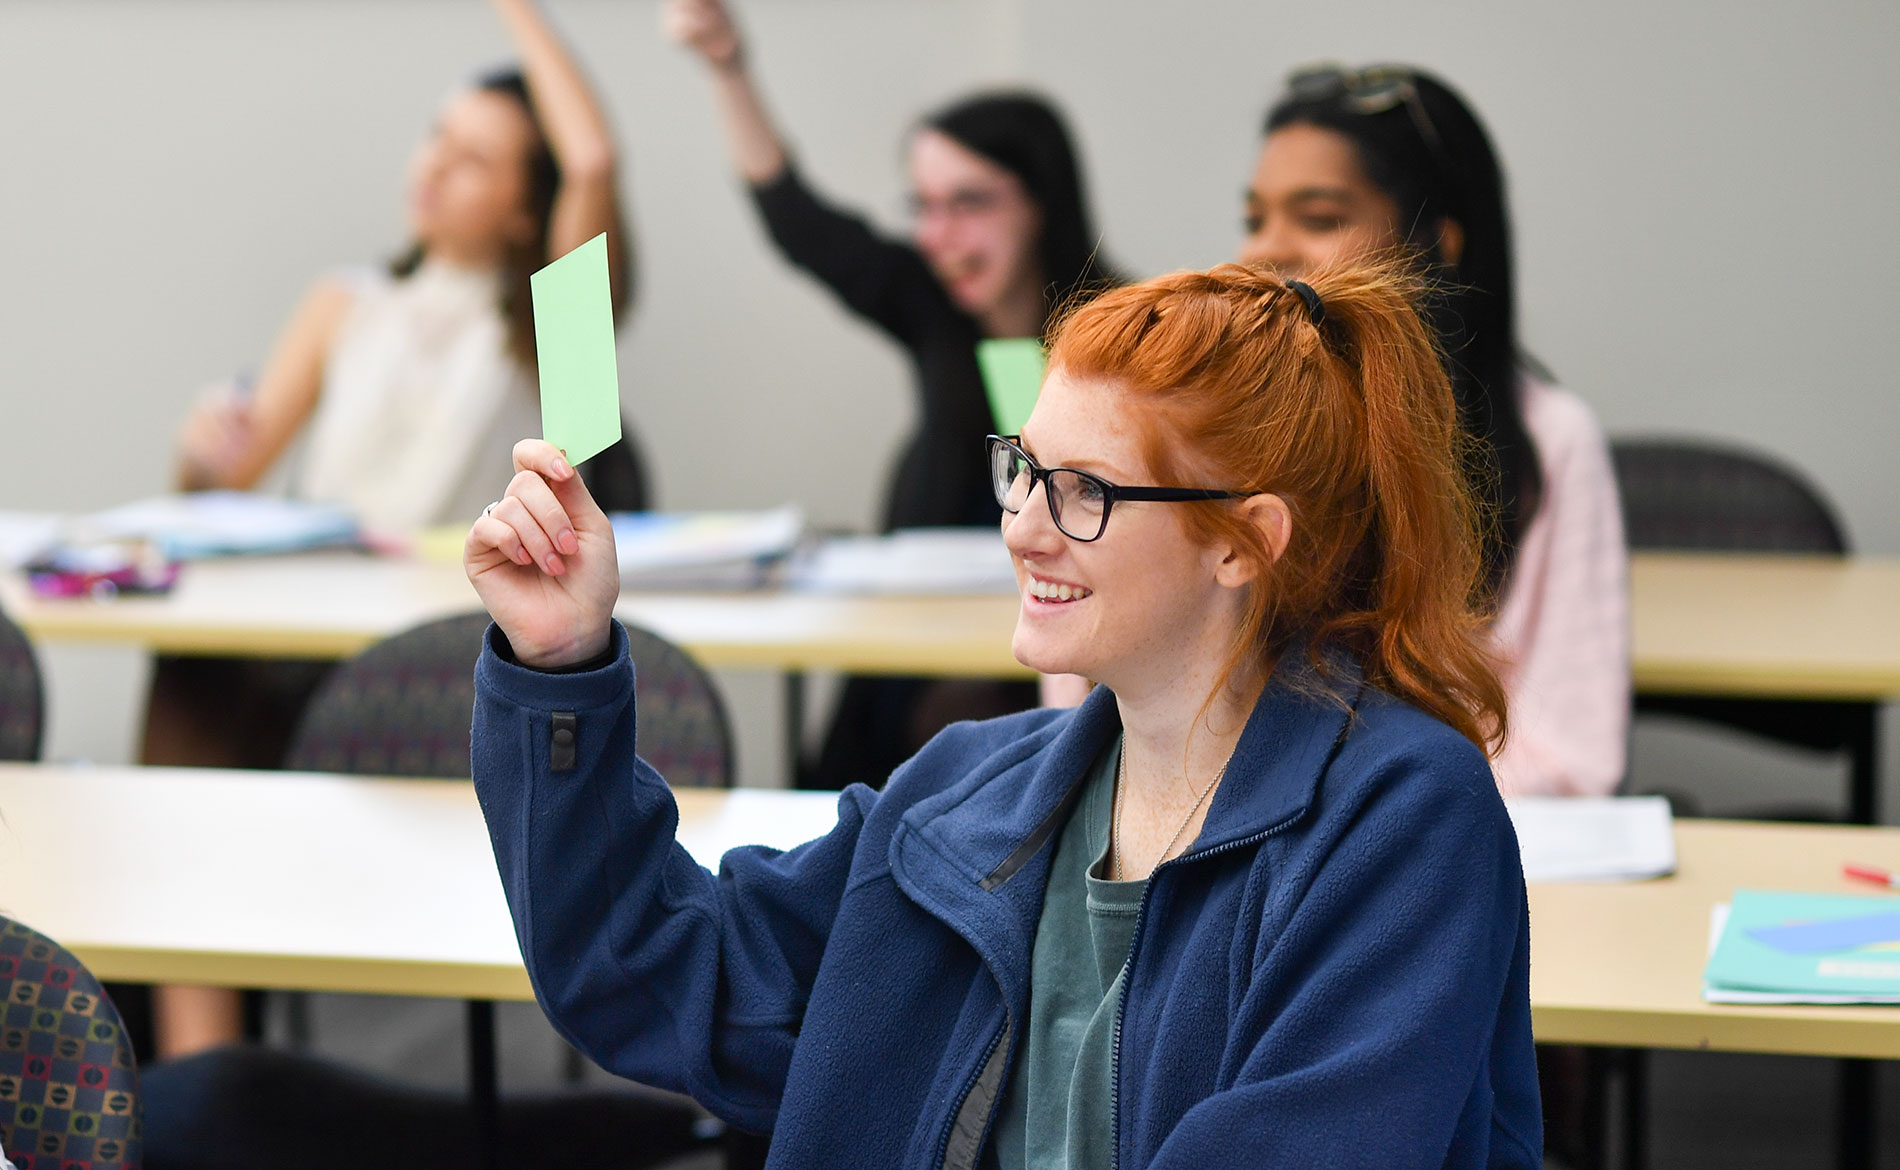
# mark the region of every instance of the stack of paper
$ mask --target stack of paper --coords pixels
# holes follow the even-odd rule
[[[679,513],[617,513],[610,516],[623,588],[636,589],[751,588],[766,584],[772,567],[794,549],[805,531],[803,513],[793,504],[767,511]]]
[[[50,550],[56,542],[62,523],[61,516],[47,513],[0,512],[0,570],[16,569]]]
[[[1657,795],[1632,797],[1515,797],[1506,802],[1519,841],[1526,882],[1622,881],[1648,879],[1674,873],[1676,866],[1672,816],[1666,799]]]
[[[149,541],[171,560],[185,560],[231,554],[287,552],[354,543],[359,535],[355,519],[342,509],[256,493],[212,491],[154,497],[74,521],[69,534],[85,539],[133,539]]]
[[[924,594],[1011,593],[1017,588],[1013,567],[999,531],[986,528],[921,528],[901,530],[887,536],[833,539],[824,543],[793,567],[787,584],[816,592],[920,595]]]
[[[1718,1003],[1900,1004],[1900,899],[1744,890],[1737,890],[1732,905],[1717,905],[1711,918],[1712,952],[1703,977],[1703,999]]]

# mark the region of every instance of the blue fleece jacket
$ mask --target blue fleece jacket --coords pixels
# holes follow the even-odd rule
[[[857,785],[842,794],[833,832],[791,851],[736,849],[712,875],[674,843],[678,809],[660,777],[637,758],[632,666],[617,625],[613,666],[569,676],[531,672],[487,648],[478,666],[472,768],[523,953],[539,1000],[559,1031],[609,1071],[690,1094],[736,1126],[773,1133],[771,1167],[937,1170],[977,1166],[1028,1010],[1032,946],[1053,847],[1092,760],[1119,728],[1116,704],[1102,687],[1076,711],[1043,710],[946,729],[876,791]],[[1116,1167],[1538,1167],[1542,1128],[1528,1007],[1528,909],[1514,835],[1483,755],[1444,725],[1375,690],[1353,688],[1350,707],[1270,685],[1250,718],[1194,847],[1153,874],[1132,945],[1117,1046]]]

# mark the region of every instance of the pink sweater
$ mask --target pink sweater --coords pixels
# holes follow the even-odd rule
[[[1520,393],[1526,425],[1540,458],[1545,478],[1543,502],[1523,536],[1492,632],[1509,701],[1509,735],[1492,764],[1503,794],[1598,795],[1611,793],[1623,777],[1630,706],[1628,563],[1616,486],[1607,444],[1587,405],[1571,393],[1527,377]]]

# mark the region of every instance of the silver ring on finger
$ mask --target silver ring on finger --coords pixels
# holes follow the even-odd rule
[[[490,503],[483,508],[481,515],[485,517],[491,516],[492,514],[502,501],[498,500]]]

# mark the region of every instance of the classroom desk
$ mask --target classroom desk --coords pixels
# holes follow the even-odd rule
[[[532,997],[472,785],[465,781],[402,780],[231,770],[0,764],[0,911],[36,927],[66,945],[103,980],[531,1001]],[[836,794],[743,789],[680,791],[681,841],[704,862],[741,843],[795,844],[835,824]]]
[[[1640,693],[1876,701],[1900,698],[1900,558],[1639,553],[1631,557],[1632,653],[1635,688]]]
[[[1707,958],[1710,909],[1742,886],[1865,895],[1875,889],[1843,878],[1841,864],[1850,860],[1900,868],[1900,829],[1704,820],[1677,820],[1678,873],[1669,878],[1639,883],[1534,885],[1529,888],[1532,919],[1532,996],[1535,1034],[1540,1042],[1593,1045],[1900,1059],[1900,1008],[1708,1004],[1701,999],[1700,974]]]
[[[63,942],[105,979],[513,1000],[532,998],[470,783],[208,770],[0,764],[0,907]],[[1709,1005],[1699,998],[1710,907],[1742,885],[1852,893],[1839,868],[1848,859],[1900,869],[1900,829],[1679,820],[1677,875],[1645,883],[1531,886],[1533,1011],[1537,1037],[1552,1043],[1900,1058],[1900,1008]],[[682,841],[704,862],[741,843],[793,844],[834,824],[835,794],[738,789],[681,791]]]
[[[1649,554],[1632,557],[1632,664],[1636,692],[1666,709],[1670,700],[1773,700],[1797,720],[1803,705],[1831,706],[1827,720],[1841,719],[1849,757],[1848,820],[1866,824],[1879,823],[1879,704],[1900,696],[1900,559],[1718,554]]]
[[[1632,557],[1632,658],[1636,689],[1641,692],[1882,701],[1900,697],[1900,559],[1641,553]],[[344,553],[204,561],[189,566],[169,597],[98,602],[33,599],[17,574],[0,574],[0,607],[38,640],[118,643],[170,654],[343,657],[425,619],[477,607],[459,566]],[[776,669],[1024,677],[1008,648],[1018,603],[1012,595],[948,597],[864,597],[769,592],[695,595],[628,593],[615,612],[684,645],[710,666]]]
[[[459,565],[341,553],[207,560],[187,565],[169,596],[95,601],[33,598],[19,574],[0,574],[0,608],[38,641],[108,642],[176,655],[344,658],[391,634],[429,619],[481,607]],[[993,677],[1030,677],[1009,651],[1018,602],[1014,594],[949,597],[868,597],[760,591],[696,594],[624,593],[615,611],[622,620],[645,626],[683,646],[709,667]]]

